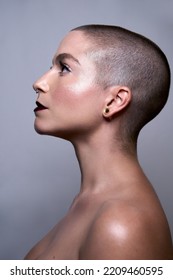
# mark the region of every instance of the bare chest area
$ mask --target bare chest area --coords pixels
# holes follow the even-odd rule
[[[87,238],[88,234],[94,220],[97,211],[92,206],[92,208],[85,211],[86,212],[80,211],[70,211],[51,231],[32,249],[26,258],[31,259],[59,259],[63,260],[67,259],[72,260],[79,259],[80,251],[84,243]]]

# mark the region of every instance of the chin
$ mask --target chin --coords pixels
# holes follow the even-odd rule
[[[43,130],[39,128],[34,126],[35,131],[39,134],[42,135],[46,135],[47,133]]]
[[[60,138],[64,139],[69,140],[64,134],[63,132],[56,131],[52,129],[52,131],[49,127],[49,129],[45,127],[39,125],[35,123],[34,126],[35,131],[40,135],[46,135]]]
[[[77,135],[81,135],[81,130],[78,129],[78,130],[67,127],[59,127],[51,126],[50,123],[47,126],[45,123],[41,122],[35,121],[34,126],[35,131],[39,134],[42,135],[46,135],[55,137],[63,139],[71,142],[79,136]]]
[[[34,124],[34,128],[37,133],[41,135],[49,135],[49,132],[47,128],[43,126],[39,125],[37,125],[39,124],[35,122]]]

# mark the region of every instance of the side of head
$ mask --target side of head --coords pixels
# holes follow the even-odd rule
[[[91,41],[91,47],[87,53],[93,60],[97,68],[97,82],[106,88],[118,85],[128,87],[132,94],[131,102],[118,114],[121,118],[121,124],[119,132],[119,138],[125,145],[129,143],[136,143],[138,135],[143,126],[153,119],[162,109],[166,103],[168,97],[170,85],[170,68],[166,57],[159,47],[150,40],[141,35],[120,27],[101,25],[87,25],[78,27],[72,30],[77,30],[82,31],[87,38]]]

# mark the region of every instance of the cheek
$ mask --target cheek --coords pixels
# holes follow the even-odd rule
[[[59,86],[54,93],[52,97],[52,101],[57,104],[60,104],[68,107],[75,106],[75,107],[81,105],[85,104],[96,95],[97,91],[96,87],[93,85],[93,81],[84,77],[83,79],[79,79],[72,82],[71,81],[65,82],[64,78],[64,83],[60,85]]]
[[[83,78],[78,80],[74,83],[70,85],[69,84],[69,88],[68,86],[69,91],[73,92],[74,95],[76,95],[76,97],[80,96],[86,93],[86,92],[90,92],[93,87],[93,83],[91,79],[87,79],[87,77],[83,77]]]

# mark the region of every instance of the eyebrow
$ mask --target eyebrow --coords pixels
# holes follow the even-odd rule
[[[77,60],[79,59],[77,59],[72,55],[68,53],[62,53],[58,55],[53,58],[52,63],[53,65],[55,63],[56,64],[65,59],[69,59],[74,61],[76,63],[80,65],[79,61]]]

